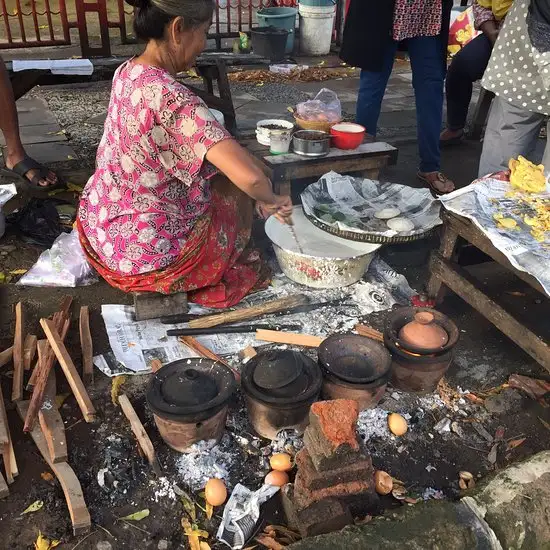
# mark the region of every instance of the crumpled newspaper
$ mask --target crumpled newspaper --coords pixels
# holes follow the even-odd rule
[[[242,549],[247,541],[252,535],[260,515],[260,506],[279,491],[279,487],[268,485],[264,485],[256,491],[251,491],[241,484],[237,484],[234,489],[228,502],[225,507],[221,524],[217,533],[217,539],[228,546],[235,550]]]

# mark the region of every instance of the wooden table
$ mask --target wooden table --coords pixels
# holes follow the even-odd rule
[[[226,126],[231,133],[235,134],[237,130],[235,112],[227,72],[228,66],[264,66],[269,64],[269,59],[253,54],[236,54],[224,52],[204,53],[197,58],[195,65],[198,74],[202,79],[206,89],[202,90],[185,82],[185,85],[205,101],[208,106],[219,110],[224,114]],[[130,57],[110,57],[91,59],[95,72],[89,76],[54,75],[48,70],[28,70],[13,72],[11,61],[6,61],[5,65],[9,74],[16,101],[37,85],[46,85],[66,83],[83,82],[94,80],[111,80],[115,70]],[[218,90],[218,96],[214,92],[214,86],[216,82]]]
[[[354,150],[349,151],[332,148],[326,157],[307,157],[293,153],[272,156],[269,152],[269,147],[259,144],[254,137],[239,141],[244,146],[261,161],[265,172],[273,183],[274,189],[278,194],[291,195],[291,180],[296,179],[314,177],[319,177],[332,170],[341,174],[354,173],[373,179],[377,179],[381,168],[387,165],[396,164],[398,151],[395,147],[383,142],[364,143]]]
[[[443,298],[442,285],[446,286],[462,298],[545,368],[550,371],[550,349],[549,344],[525,326],[485,293],[481,284],[456,263],[457,248],[457,239],[461,237],[535,289],[548,298],[541,284],[532,276],[515,268],[501,251],[495,248],[489,239],[468,219],[450,212],[442,210],[442,218],[444,222],[440,250],[432,255],[430,263],[431,276],[428,285],[429,296],[439,301]]]

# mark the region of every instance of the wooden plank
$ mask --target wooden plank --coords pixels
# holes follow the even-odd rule
[[[82,306],[80,310],[79,325],[80,340],[82,353],[82,363],[83,381],[85,385],[93,384],[93,343],[89,323],[89,310],[88,306]]]
[[[324,338],[311,335],[261,329],[256,331],[256,339],[269,342],[316,348],[326,339]]]
[[[73,393],[82,412],[86,422],[91,422],[95,421],[95,409],[88,395],[81,378],[53,322],[47,319],[41,319],[40,323],[48,339],[48,341],[56,356],[58,361],[61,366]]]
[[[229,363],[206,347],[200,343],[194,337],[190,336],[181,336],[179,340],[201,356],[212,360],[220,363],[224,365],[230,369],[233,373],[238,383],[240,380],[240,373],[233,368]]]
[[[71,467],[65,462],[55,463],[51,462],[47,443],[39,425],[35,425],[30,434],[43,457],[61,484],[65,497],[69,511],[73,528],[73,532],[75,536],[89,532],[91,527],[91,518],[84,499],[81,485],[76,475]],[[20,417],[24,420],[27,415],[29,403],[28,401],[19,401],[17,406]]]
[[[39,412],[39,421],[48,449],[51,463],[67,462],[68,458],[68,451],[63,420],[59,412],[55,407],[48,409],[42,408]]]
[[[24,347],[24,366],[25,370],[30,370],[33,361],[36,354],[37,348],[37,336],[35,335],[27,334],[25,338]]]
[[[188,324],[190,328],[208,328],[224,324],[239,322],[282,311],[307,304],[309,299],[304,295],[296,295],[278,299],[254,306],[239,309],[206,316],[192,320]]]
[[[1,473],[0,474],[0,498],[5,498],[10,495],[9,494],[9,490],[5,480]]]
[[[251,346],[247,346],[247,347],[241,350],[238,355],[240,359],[244,361],[248,360],[257,355],[255,348]]]
[[[13,348],[13,358],[14,370],[12,392],[12,401],[17,401],[23,399],[24,369],[24,330],[23,307],[21,301],[16,305],[15,312],[15,332]]]
[[[444,211],[442,217],[445,223],[450,225],[453,230],[477,248],[489,256],[494,260],[505,268],[511,271],[519,278],[541,293],[547,296],[546,292],[538,280],[529,274],[514,267],[502,252],[498,250],[484,234],[468,219]]]
[[[359,335],[367,337],[380,342],[384,342],[383,333],[377,330],[365,325],[358,324],[355,326],[355,330]]]
[[[26,390],[31,392],[36,384],[36,379],[38,375],[39,372],[37,366],[38,368],[38,359],[37,359],[34,366],[31,371],[31,375],[27,383]],[[39,350],[38,349],[41,344],[41,342],[46,344],[49,349],[49,344],[47,343],[47,339],[40,339],[42,340],[37,340],[37,351]]]
[[[139,445],[150,464],[153,465],[155,461],[155,451],[152,443],[146,431],[129,399],[124,393],[119,396],[118,402],[124,414],[129,421],[132,430],[137,440]]]
[[[527,353],[550,372],[550,346],[518,321],[498,304],[484,293],[481,285],[461,267],[446,260],[439,253],[434,253],[431,258],[430,267],[431,272],[437,277],[449,288],[463,299],[486,318]]]
[[[12,360],[13,352],[13,345],[8,348],[0,353],[0,367],[2,367],[8,363]]]
[[[0,418],[7,434],[7,442],[3,443],[0,449],[0,453],[2,454],[3,458],[7,482],[11,485],[14,481],[14,477],[18,474],[17,470],[17,466],[15,462],[15,456],[13,452],[13,447],[10,434],[7,415],[3,395],[0,388]]]

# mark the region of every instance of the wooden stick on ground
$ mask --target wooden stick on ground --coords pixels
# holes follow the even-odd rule
[[[80,310],[79,325],[80,339],[82,354],[82,362],[83,382],[87,386],[93,382],[93,345],[89,323],[89,310],[88,306],[82,306]]]
[[[52,369],[56,359],[55,353],[46,340],[47,346],[45,349],[45,359],[42,363],[38,363],[33,372],[33,375],[36,374],[34,388],[28,409],[27,417],[24,424],[24,431],[27,432],[31,430],[33,426],[44,399],[44,394],[47,384],[50,370]],[[61,330],[61,338],[64,340],[68,330],[70,322],[69,319],[65,319],[61,313],[57,312],[53,317],[54,322]]]
[[[0,367],[2,367],[8,363],[12,360],[13,352],[13,345],[8,348],[0,353]]]
[[[212,360],[220,363],[224,365],[230,369],[233,373],[237,382],[240,382],[240,373],[237,371],[222,358],[200,343],[193,337],[189,336],[183,336],[178,339],[191,349],[203,357],[208,358]]]
[[[14,369],[12,393],[12,401],[20,401],[23,397],[24,371],[24,336],[23,332],[24,328],[23,309],[22,303],[20,302],[16,305],[15,312],[15,332],[13,348],[13,359]]]
[[[40,323],[48,339],[48,341],[56,356],[58,361],[62,368],[69,384],[82,412],[86,422],[91,422],[95,421],[95,409],[91,401],[75,366],[65,346],[61,337],[57,331],[53,321],[46,319],[41,319]]]
[[[384,341],[383,333],[377,330],[365,325],[358,324],[355,326],[355,330],[359,335],[364,336],[383,343]]]
[[[247,346],[247,347],[241,350],[238,355],[240,359],[244,361],[248,360],[257,355],[255,348],[251,346]]]
[[[10,434],[6,410],[2,392],[0,391],[0,422],[3,427],[3,433],[1,437],[2,444],[0,450],[3,456],[3,458],[7,482],[10,484],[14,482],[14,477],[18,474],[17,467],[15,460],[15,456],[13,452],[13,447]]]
[[[58,479],[62,487],[67,504],[73,527],[73,532],[75,536],[80,535],[89,531],[91,527],[91,518],[84,499],[81,485],[73,470],[67,462],[55,463],[51,462],[47,444],[43,434],[38,424],[30,432],[30,434],[43,457]],[[27,416],[29,404],[29,401],[19,401],[17,406],[20,417],[23,419]]]
[[[10,495],[9,494],[9,490],[5,480],[1,473],[0,474],[0,498],[5,498]]]
[[[30,370],[33,361],[36,354],[37,348],[37,336],[35,335],[27,334],[25,338],[24,347],[24,367],[26,371]]]
[[[278,299],[258,305],[227,312],[205,316],[198,319],[191,320],[189,323],[189,328],[210,328],[218,325],[243,321],[282,311],[303,305],[308,303],[307,297],[303,295],[297,295]]]
[[[120,394],[118,401],[121,408],[124,414],[129,421],[132,430],[136,438],[141,449],[151,465],[155,464],[155,451],[152,443],[128,397],[124,394]]]
[[[269,342],[317,348],[325,339],[324,338],[311,335],[285,332],[260,329],[256,331],[256,339]]]

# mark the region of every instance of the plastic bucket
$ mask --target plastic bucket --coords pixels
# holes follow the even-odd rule
[[[257,11],[257,18],[259,26],[271,26],[288,31],[288,36],[287,34],[285,53],[292,53],[294,47],[294,43],[297,9],[290,7],[274,7],[272,8],[262,8]]]
[[[336,0],[300,0],[300,4],[302,5],[319,7],[320,6],[325,6],[323,7],[331,6],[335,6],[336,4]]]
[[[325,55],[329,53],[331,43],[336,7],[334,4],[322,6],[312,6],[304,4],[301,1],[299,5],[300,23],[300,50],[302,54],[309,55]]]
[[[251,29],[252,47],[255,54],[268,58],[272,61],[276,62],[284,59],[287,40],[288,35],[288,31],[284,29],[269,26],[267,27],[259,27]]]

